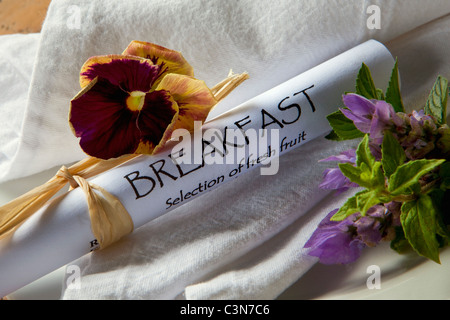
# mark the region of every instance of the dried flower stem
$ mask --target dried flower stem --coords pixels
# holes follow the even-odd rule
[[[248,73],[245,72],[240,74],[234,74],[230,69],[229,75],[223,80],[210,89],[218,102],[222,100],[236,88],[244,81],[248,79],[249,77]]]

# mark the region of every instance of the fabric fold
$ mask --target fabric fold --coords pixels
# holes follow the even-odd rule
[[[2,115],[0,121],[2,129],[0,135],[0,167],[2,174],[10,171],[16,158],[18,147],[22,138],[21,133],[24,119],[27,115],[26,108],[30,83],[31,83],[35,60],[41,35],[37,33],[32,34],[16,34],[0,36],[0,67],[2,71],[0,78],[0,87],[3,88],[0,97],[0,106]]]

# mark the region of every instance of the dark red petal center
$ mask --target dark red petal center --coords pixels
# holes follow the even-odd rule
[[[130,59],[125,58],[121,59],[115,59],[107,63],[95,63],[89,66],[89,68],[84,72],[81,75],[86,77],[92,80],[96,77],[107,79],[112,84],[128,92],[137,91],[148,92],[158,77],[160,72],[160,66],[150,64],[148,60]]]

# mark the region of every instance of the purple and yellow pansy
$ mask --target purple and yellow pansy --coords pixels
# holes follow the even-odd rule
[[[204,122],[211,109],[217,102],[213,94],[203,81],[194,78],[193,69],[180,53],[151,43],[133,41],[121,55],[108,55],[91,57],[82,66],[80,74],[80,83],[82,90],[72,99],[69,117],[70,126],[76,137],[80,137],[80,146],[90,156],[102,159],[116,158],[125,154],[152,154],[158,152],[170,138],[174,129],[182,128],[193,131],[194,121]]]

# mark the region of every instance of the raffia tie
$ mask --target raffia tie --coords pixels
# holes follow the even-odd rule
[[[84,193],[87,201],[92,230],[99,244],[100,249],[104,248],[121,238],[125,235],[132,232],[134,227],[130,215],[118,199],[103,188],[99,186],[87,181],[88,178],[95,176],[116,166],[136,157],[138,155],[129,155],[113,160],[101,160],[89,157],[75,164],[69,168],[64,166],[59,169],[55,176],[44,184],[33,189],[21,196],[0,207],[0,238],[4,237],[18,228],[21,224],[42,207],[65,185],[69,182],[71,190],[79,187]]]
[[[56,175],[62,177],[68,181],[72,189],[79,187],[84,193],[87,201],[91,224],[92,231],[100,246],[100,248],[104,248],[115,242],[124,236],[132,232],[134,228],[133,222],[128,212],[119,200],[114,196],[103,188],[88,181],[80,176],[72,175],[67,168],[63,165]]]

